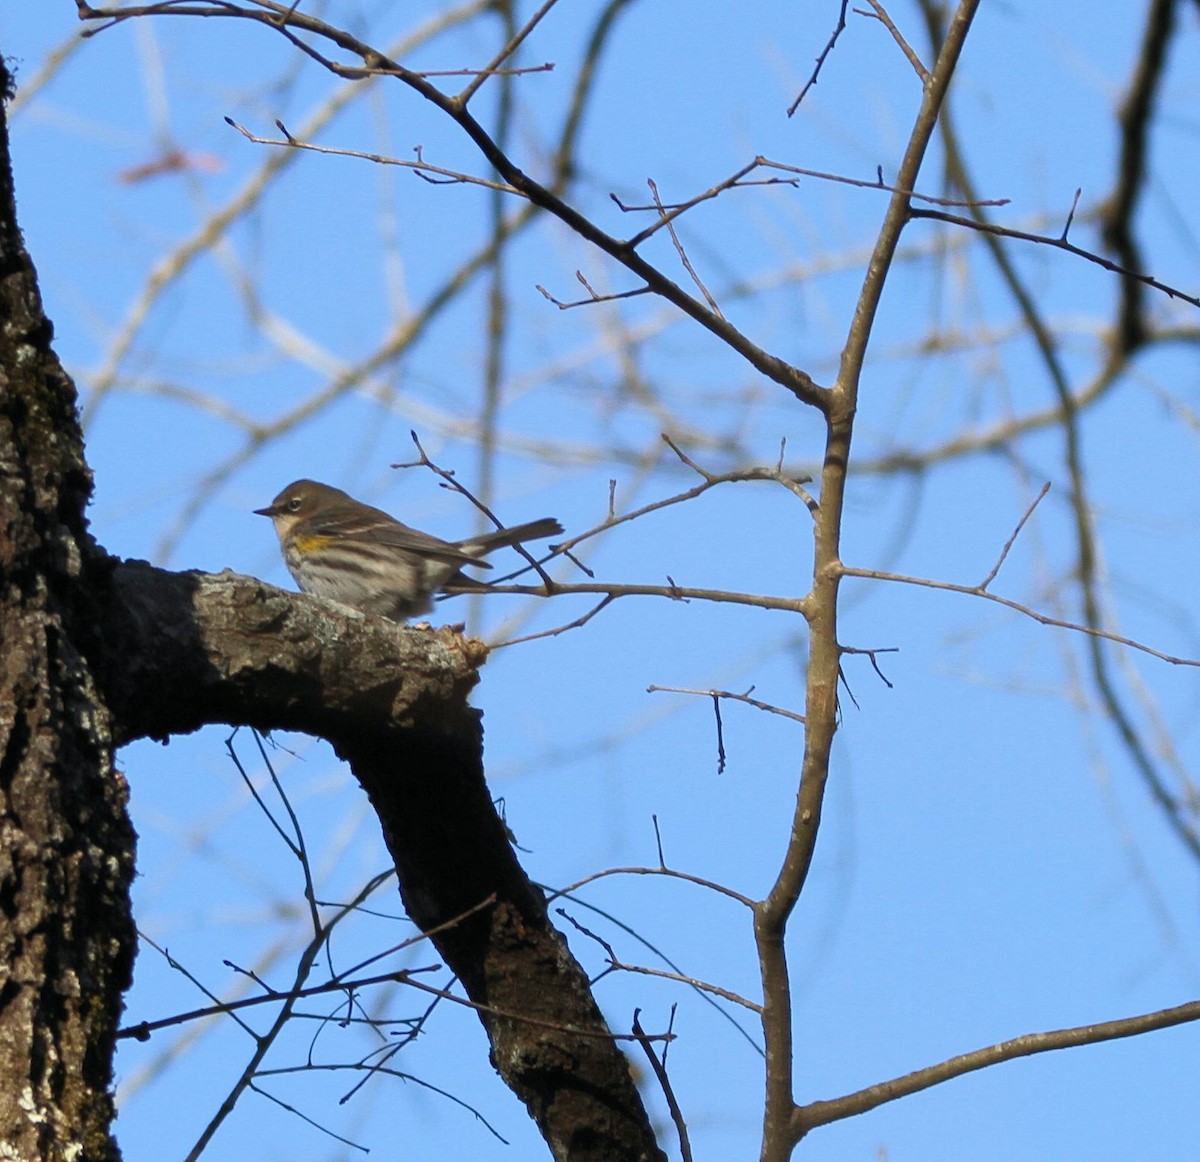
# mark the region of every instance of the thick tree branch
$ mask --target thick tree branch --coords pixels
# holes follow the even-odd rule
[[[922,98],[856,304],[854,316],[842,350],[838,377],[826,415],[827,433],[820,482],[820,503],[814,523],[813,585],[805,600],[810,638],[805,710],[805,747],[788,846],[778,874],[767,896],[756,906],[754,932],[759,956],[764,1006],[762,1022],[767,1056],[767,1080],[760,1162],[788,1162],[799,1139],[794,1118],[794,1013],[785,938],[789,920],[805,886],[815,853],[838,718],[838,692],[843,652],[838,636],[841,542],[848,469],[863,366],[877,313],[902,232],[911,215],[911,197],[953,75],[979,1],[959,0],[923,91]]]
[[[170,573],[138,562],[110,563],[102,624],[108,662],[104,692],[125,741],[138,736],[162,737],[213,722],[302,731],[325,738],[348,763],[377,810],[409,915],[425,931],[465,914],[467,918],[432,936],[436,946],[478,1006],[497,1069],[527,1106],[557,1159],[656,1159],[662,1157],[627,1066],[592,997],[586,976],[549,920],[544,898],[520,868],[483,779],[481,716],[466,702],[486,653],[482,644],[450,630],[414,629],[337,608],[239,576]]]

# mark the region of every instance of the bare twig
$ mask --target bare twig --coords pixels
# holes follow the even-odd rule
[[[377,164],[411,169],[429,180],[439,179],[447,184],[470,184],[518,196],[519,191],[507,184],[458,171],[450,170],[425,161],[420,147],[415,148],[416,160],[406,160],[372,152],[322,145],[302,140],[289,133],[283,123],[277,120],[276,127],[285,135],[281,140],[259,136],[227,115],[224,121],[254,144],[292,148],[326,155],[356,158]]]
[[[116,330],[100,369],[91,378],[91,390],[84,412],[85,424],[90,421],[113,389],[136,340],[152,316],[153,307],[202,255],[208,254],[236,224],[256,209],[281,173],[299,159],[301,153],[283,150],[268,154],[261,168],[224,204],[205,217],[196,232],[184,240],[156,265],[143,289]],[[488,0],[469,0],[466,4],[443,11],[423,22],[411,35],[400,38],[389,47],[390,54],[403,55],[428,42],[438,33],[468,21],[486,7]],[[310,138],[331,122],[375,81],[343,84],[305,123],[301,135]],[[91,9],[81,4],[80,19],[90,19]],[[262,445],[260,440],[251,440],[253,449]]]
[[[552,629],[536,632],[504,640],[493,644],[491,649],[497,649],[549,637],[555,637],[574,629],[580,628],[585,625],[595,617],[616,598],[612,595],[607,595],[587,612],[579,617]]]
[[[1078,187],[1075,191],[1069,211],[1060,236],[1061,240],[1066,241],[1075,218],[1082,192],[1082,188]]]
[[[893,684],[883,673],[878,661],[877,654],[899,652],[899,647],[883,647],[869,648],[853,647],[841,645],[841,653],[851,655],[867,655],[876,674],[888,689],[894,689]],[[844,685],[845,681],[844,675],[842,675]]]
[[[409,1072],[405,1072],[380,1064],[367,1065],[354,1063],[307,1063],[303,1066],[274,1068],[261,1070],[258,1077],[284,1076],[300,1072],[335,1072],[347,1070],[366,1071],[369,1075],[340,1100],[344,1102],[374,1075],[383,1075],[414,1084],[420,1088],[443,1097],[468,1112],[496,1138],[507,1147],[510,1143],[478,1109],[449,1091]],[[259,1086],[254,1086],[255,1092],[274,1101],[279,1100]],[[388,1046],[392,1051],[397,1046]]]
[[[638,596],[658,597],[676,601],[701,600],[797,613],[806,616],[811,608],[810,597],[783,597],[745,592],[700,588],[677,584],[668,576],[666,585],[605,583],[601,582],[571,583],[553,581],[550,587],[488,583],[488,592],[541,597],[577,595],[603,595],[607,599],[586,615],[585,621],[596,615],[603,606],[618,598]],[[556,630],[530,636],[555,636],[569,628],[577,628],[573,622]]]
[[[415,430],[409,433],[420,457],[417,462],[397,463],[390,465],[393,469],[404,469],[414,467],[426,467],[441,479],[445,486],[467,499],[498,529],[502,530],[506,527],[489,507],[457,479],[454,472],[443,468],[430,459],[424,449]],[[552,591],[557,585],[545,570],[542,563],[519,542],[510,546],[526,559],[530,567],[538,573],[546,589]],[[457,592],[448,587],[445,592]],[[556,555],[554,550],[548,556]]]
[[[990,571],[977,588],[985,591],[998,574],[1021,531],[1042,499],[1048,494],[1051,486],[1048,480],[1042,487],[1021,518],[1003,547],[996,562]]]
[[[568,310],[599,303],[624,300],[653,293],[649,287],[640,287],[625,291],[601,294],[595,291],[581,271],[576,271],[576,278],[588,292],[588,298],[577,300],[561,300],[555,296],[541,284],[535,284],[535,289],[546,299],[561,310]]]
[[[969,208],[973,202],[919,193],[914,190],[898,191],[897,187],[887,184],[879,173],[874,180],[859,179],[829,172],[803,168],[783,163],[758,155],[749,163],[703,192],[679,203],[628,204],[612,193],[608,196],[625,213],[647,212],[656,214],[657,220],[629,239],[628,246],[635,248],[682,214],[732,189],[778,186],[799,187],[798,178],[803,177],[864,189],[891,193],[902,192],[915,201],[948,208]],[[757,169],[771,169],[794,175],[787,178],[749,178]],[[1009,198],[985,200],[979,204],[996,207],[1009,205]]]
[[[588,909],[625,933],[660,959],[673,970],[683,976],[682,969],[668,955],[639,932],[616,916],[586,900],[574,896],[570,899],[576,906]],[[693,989],[697,997],[717,1015],[731,1026],[760,1057],[765,1056],[762,1047],[738,1021],[734,1015],[719,1003],[718,999],[702,990]]]
[[[604,950],[609,962],[609,971],[623,971],[673,981],[731,1002],[756,1013],[761,1013],[763,1006],[722,987],[685,974],[657,969],[639,965],[632,965],[622,962],[609,942],[571,916],[565,909],[559,908],[555,912],[580,932],[600,945]],[[668,1042],[674,1038],[669,1034],[661,1034],[654,1039]]]
[[[522,27],[512,33],[502,48],[466,88],[459,93],[457,101],[463,108],[489,77],[502,71],[501,67],[518,49],[557,2],[557,0],[544,0],[543,4],[530,17]],[[502,70],[506,72],[516,73],[524,70]],[[554,66],[544,66],[549,69]]]
[[[1064,251],[1106,270],[1157,290],[1172,298],[1200,308],[1200,297],[1189,294],[1154,277],[1128,268],[1097,253],[1075,245],[1064,237],[1044,236],[935,210],[911,209],[911,218],[935,220],[1003,238],[1009,238],[1045,246]]]
[[[655,867],[629,866],[609,868],[586,876],[562,888],[557,889],[550,893],[548,903],[558,898],[571,895],[584,886],[615,875],[659,875],[699,886],[735,901],[750,909],[756,905],[754,900],[726,886],[705,878],[659,865]]]
[[[715,699],[725,699],[744,703],[758,709],[785,717],[802,724],[806,721],[803,715],[782,707],[760,701],[749,696],[754,687],[741,694],[724,690],[684,688],[680,687],[651,685],[647,687],[647,692],[669,692],[709,697]]]
[[[903,36],[879,0],[868,0],[871,6],[871,12],[859,9],[853,10],[857,14],[877,19],[886,27],[912,66],[917,75],[923,84],[927,84],[930,78],[928,70],[920,59],[918,55]]]
[[[724,317],[716,301],[695,270],[675,229],[671,218],[667,215],[659,196],[657,185],[653,179],[648,179],[648,185],[651,191],[655,206],[659,213],[663,224],[668,230],[671,240],[682,264],[712,311],[719,317]]]
[[[611,967],[616,970],[667,980],[683,984],[735,1004],[751,1012],[761,1015],[764,1006],[723,987],[691,976],[640,965],[631,965],[614,958]],[[664,1035],[659,1038],[664,1041],[668,1038]]]
[[[723,774],[726,767],[726,753],[724,744],[723,727],[720,708],[720,699],[714,694],[712,701],[716,727],[717,749],[717,775]]]
[[[769,353],[699,299],[691,295],[623,241],[607,233],[553,189],[536,180],[515,163],[461,101],[437,88],[433,83],[347,32],[303,11],[266,11],[225,0],[96,8],[82,0],[76,0],[81,19],[107,21],[92,33],[132,18],[151,15],[209,16],[246,19],[274,29],[303,53],[337,76],[358,79],[383,75],[395,77],[455,122],[500,176],[500,180],[536,206],[553,215],[577,235],[622,265],[653,291],[701,325],[768,378],[779,384],[801,401],[824,412],[830,397],[806,372]],[[320,51],[300,33],[358,59],[362,64],[345,65]]]
[[[659,1058],[649,1040],[644,1037],[640,1021],[640,1009],[635,1009],[632,1021],[632,1030],[639,1040],[667,1102],[679,1139],[681,1156],[684,1162],[692,1162],[693,1157],[685,1120],[669,1080],[665,1065],[666,1048],[664,1044],[663,1059]],[[672,1007],[668,1031],[673,1031],[675,1012],[675,1006]]]
[[[658,818],[657,814],[652,814],[651,819],[655,834],[656,848],[658,856],[660,869],[666,869],[667,866],[664,855],[662,837]]]
[[[727,483],[758,481],[769,481],[779,484],[802,500],[811,508],[815,508],[815,502],[803,486],[811,478],[805,474],[785,470],[780,467],[750,466],[723,473],[713,473],[702,467],[687,455],[669,435],[663,434],[661,438],[684,465],[691,469],[703,479],[701,483],[685,491],[647,504],[616,517],[612,511],[613,492],[610,487],[608,512],[604,520],[592,528],[566,539],[556,547],[559,552],[565,552],[617,526],[640,519],[649,514],[694,499],[714,487]],[[595,591],[608,592],[607,587]]]
[[[384,984],[406,984],[413,974],[440,971],[442,966],[436,964],[417,968],[395,970],[363,978],[341,977],[315,985],[281,991],[269,991],[265,994],[225,1001],[217,1001],[213,1004],[150,1021],[142,1021],[118,1030],[117,1039],[129,1039],[145,1042],[157,1031],[219,1016],[232,1015],[243,1010],[286,1001],[297,1001],[330,994],[357,991]]]
[[[845,18],[849,0],[841,0],[838,18],[833,31],[826,45],[816,59],[814,71],[794,101],[787,109],[787,116],[792,117],[807,94],[817,83],[820,72],[826,60],[846,26]]]
[[[1200,660],[1172,655],[1133,639],[1092,626],[1050,616],[1013,600],[999,596],[979,586],[962,585],[946,581],[875,570],[843,566],[841,572],[843,576],[886,581],[983,598],[1034,620],[1043,625],[1067,630],[1127,647],[1142,652],[1172,665],[1200,668]]]
[[[282,1099],[255,1083],[252,1079],[247,1085],[248,1089],[278,1106],[286,1112],[292,1114],[308,1125],[338,1142],[359,1151],[363,1154],[370,1154],[369,1148],[338,1134]],[[443,1096],[452,1096],[447,1093]]]

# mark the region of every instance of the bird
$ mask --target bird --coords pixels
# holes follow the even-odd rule
[[[399,622],[431,610],[433,595],[448,587],[482,588],[481,583],[461,573],[463,567],[491,568],[484,556],[496,549],[563,533],[560,522],[550,517],[449,542],[405,525],[383,511],[359,501],[337,488],[305,478],[285,486],[268,506],[253,511],[272,520],[287,567],[303,592]]]

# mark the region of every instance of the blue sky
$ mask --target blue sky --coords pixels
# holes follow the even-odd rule
[[[342,86],[265,31],[228,20],[125,23],[82,45],[17,112],[12,140],[22,221],[64,359],[80,383],[96,485],[92,528],[109,551],[184,568],[246,572],[291,588],[268,525],[252,513],[295,476],[323,478],[446,538],[469,533],[473,513],[426,474],[388,467],[412,458],[409,429],[468,484],[479,479],[472,438],[484,362],[485,287],[473,282],[406,352],[259,448],[247,434],[293,413],[410,319],[487,234],[488,194],[347,158],[298,154],[211,250],[188,247],[273,157],[227,127],[226,115],[267,136],[278,117],[296,134]],[[891,689],[853,657],[817,863],[792,928],[799,1098],[831,1097],[1017,1034],[1134,1014],[1194,999],[1200,986],[1196,864],[1162,821],[1097,704],[1081,639],[964,596],[851,580],[844,589],[843,643],[878,649]],[[656,862],[654,816],[671,866],[756,894],[767,890],[786,839],[803,741],[798,725],[731,704],[723,712],[728,768],[719,776],[710,702],[645,690],[648,685],[728,688],[799,710],[803,700],[804,626],[782,613],[647,600],[622,600],[581,630],[495,652],[482,674],[488,770],[532,877],[558,887],[608,867]],[[872,471],[879,461],[1052,406],[1053,392],[978,241],[920,223],[910,228],[879,317],[859,413],[843,555],[848,563],[971,584],[984,577],[1044,481],[1053,484],[992,588],[1058,617],[1079,616],[1062,435],[1033,431],[1005,452],[943,457],[918,476]],[[659,443],[665,427],[715,472],[748,463],[811,465],[821,452],[818,421],[690,323],[650,300],[559,312],[533,288],[576,298],[578,268],[600,289],[627,289],[630,279],[550,223],[523,233],[508,256],[509,333],[495,504],[508,522],[554,514],[574,533],[602,520],[613,479],[619,507],[634,507],[696,483]],[[879,23],[855,16],[798,115],[784,115],[833,26],[837,5],[731,5],[634,4],[620,20],[582,135],[576,202],[610,230],[633,230],[608,195],[644,201],[651,176],[669,201],[703,190],[756,156],[866,180],[895,171],[919,95],[915,76]],[[1194,1085],[1197,1030],[1183,1029],[1005,1064],[811,1134],[796,1157],[839,1159],[1191,1158],[1200,1128]],[[1084,190],[1073,241],[1097,248],[1093,209],[1112,187],[1113,119],[1138,44],[1140,11],[1016,1],[983,6],[955,83],[955,116],[977,186],[1006,224],[1058,234],[1076,188]],[[217,993],[241,988],[228,959],[283,987],[304,926],[299,871],[249,798],[216,729],[123,753],[140,844],[138,924]],[[1119,631],[1176,655],[1198,658],[1195,310],[1162,299],[1153,310],[1181,339],[1148,352],[1080,422],[1091,507],[1102,539],[1104,602]],[[733,192],[680,219],[681,238],[732,320],[776,353],[830,382],[885,197],[825,181]],[[521,1159],[545,1155],[523,1112],[494,1077],[475,1017],[447,1007],[395,1066],[474,1105],[513,1145],[503,1146],[466,1111],[415,1083],[376,1079],[344,1106],[349,1074],[288,1074],[265,1081],[280,1098],[379,1157]],[[793,496],[768,483],[737,483],[603,536],[587,560],[601,578],[799,595],[807,589],[809,514]],[[678,1003],[670,1070],[700,1158],[754,1157],[759,1132],[760,1058],[745,1036],[689,989],[619,973],[597,989],[612,1024],[662,1028]],[[620,919],[688,973],[753,997],[758,984],[748,918],[729,902],[661,879],[612,877],[588,888],[569,910],[634,962],[664,967],[654,952],[591,908]],[[183,1157],[251,1049],[227,1023],[122,1049],[120,1137],[127,1159]],[[1195,13],[1186,9],[1156,128],[1140,235],[1154,275],[1196,291]],[[273,757],[303,824],[325,899],[344,899],[387,862],[363,796],[323,744],[295,738]],[[1093,377],[1116,284],[1105,272],[1045,248],[1012,247],[1077,388]],[[314,134],[323,143],[482,171],[466,140],[400,86],[375,85]],[[542,173],[597,6],[560,4],[531,40],[524,61],[557,66],[519,78],[513,151],[530,173]],[[1196,767],[1196,671],[1112,650],[1122,696],[1176,786]],[[360,1156],[269,1101],[248,1094],[206,1153],[214,1159]],[[56,0],[0,13],[2,46],[26,86],[76,31],[74,5]],[[149,1020],[202,1003],[192,985],[145,947],[128,1015]],[[340,966],[410,936],[392,887],[334,943]],[[469,612],[483,633],[548,629],[582,614],[586,601],[525,605],[497,597]],[[298,1022],[270,1062],[347,1061],[372,1044],[364,1033]],[[439,69],[487,59],[494,29],[478,21],[416,50],[408,62]],[[386,45],[433,10],[336,4],[323,10]],[[188,172],[122,182],[170,144],[192,157]],[[144,290],[161,263],[173,261],[168,289],[139,316]],[[923,53],[920,17],[907,5],[891,14]],[[933,149],[921,188],[940,194],[941,154]],[[666,238],[647,253],[684,282]],[[234,743],[255,779],[264,773],[249,738]],[[600,950],[572,934],[574,951],[599,973]],[[421,1000],[394,995],[389,1012],[410,1016]]]

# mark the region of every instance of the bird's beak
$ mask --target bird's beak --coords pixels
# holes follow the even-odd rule
[[[276,506],[272,505],[261,509],[253,510],[254,514],[261,515],[272,518],[281,510]]]

